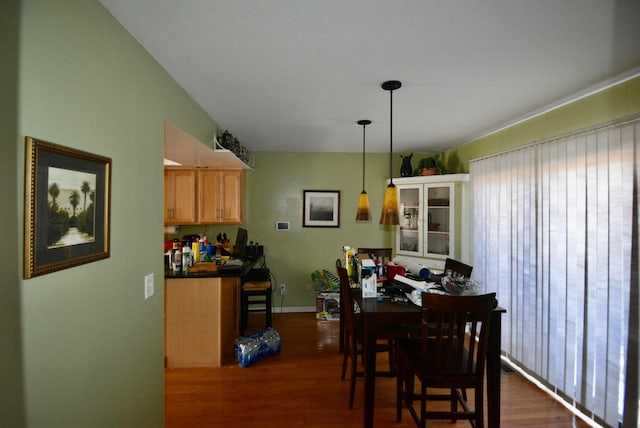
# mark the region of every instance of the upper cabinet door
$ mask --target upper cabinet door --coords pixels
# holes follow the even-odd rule
[[[423,237],[423,224],[422,220],[423,200],[423,184],[416,184],[414,185],[398,186],[399,211],[400,221],[397,232],[397,236],[396,253],[417,256],[422,256]]]
[[[164,174],[164,220],[165,224],[192,224],[196,223],[196,174],[194,170],[184,169],[177,169],[173,170],[165,169]]]
[[[244,171],[240,170],[198,170],[199,194],[199,200],[198,219],[200,223],[213,224],[240,224],[244,221],[243,216],[244,194],[243,196]]]
[[[228,170],[221,172],[222,194],[222,221],[225,223],[235,223],[240,224],[244,222],[243,214],[244,210],[244,197],[243,190],[244,170]]]

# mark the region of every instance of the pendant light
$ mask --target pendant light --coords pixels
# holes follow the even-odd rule
[[[360,120],[356,122],[358,125],[362,125],[363,133],[363,144],[362,155],[362,191],[359,196],[357,208],[356,221],[371,221],[371,210],[368,195],[365,189],[365,131],[366,125],[372,124],[370,120]]]
[[[390,152],[389,156],[390,174],[390,181],[384,193],[383,205],[380,220],[380,224],[389,225],[399,225],[399,219],[398,196],[397,189],[393,182],[392,164],[393,146],[393,91],[399,89],[401,86],[401,82],[394,80],[384,82],[381,86],[383,90],[389,91],[390,95]]]

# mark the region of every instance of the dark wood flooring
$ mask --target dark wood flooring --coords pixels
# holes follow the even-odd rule
[[[361,427],[363,422],[363,380],[358,378],[354,409],[348,409],[348,381],[340,381],[342,356],[338,351],[338,321],[316,321],[313,313],[274,314],[274,329],[281,335],[281,354],[267,357],[246,368],[235,365],[218,368],[170,369],[165,371],[166,410],[166,428],[199,427],[250,428],[293,427],[321,428],[340,427]],[[502,394],[501,417],[502,427],[518,427],[581,428],[589,426],[574,416],[561,405],[518,374],[512,373],[501,376]],[[406,409],[401,423],[395,422],[395,379],[379,378],[376,382],[376,427],[415,427]],[[468,422],[433,421],[428,423],[429,427],[469,427]],[[254,331],[260,329],[263,318],[256,314],[251,317],[250,326]],[[388,363],[381,358],[380,364]]]

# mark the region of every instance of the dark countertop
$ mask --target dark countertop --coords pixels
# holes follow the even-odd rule
[[[243,261],[242,265],[227,267],[221,266],[217,271],[199,272],[175,272],[171,269],[165,268],[165,279],[190,278],[198,278],[221,277],[242,277],[246,275],[248,271],[254,267],[263,265],[263,257],[257,258],[259,259]]]

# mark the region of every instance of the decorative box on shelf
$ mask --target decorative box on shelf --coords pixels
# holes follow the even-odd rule
[[[255,167],[255,160],[250,150],[240,144],[236,138],[226,130],[216,139],[214,135],[215,146],[214,150],[219,151],[227,150],[234,155],[242,162],[252,169]]]

